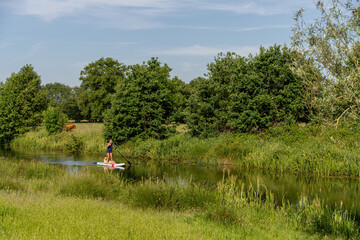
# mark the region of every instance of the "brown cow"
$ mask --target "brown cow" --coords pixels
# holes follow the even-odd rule
[[[76,126],[75,124],[68,124],[63,127],[67,130],[73,130],[77,127]]]

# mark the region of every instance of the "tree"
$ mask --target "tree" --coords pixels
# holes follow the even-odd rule
[[[216,57],[214,62],[209,64],[207,78],[198,78],[195,82],[191,83],[194,92],[189,99],[189,103],[187,122],[191,132],[193,135],[206,137],[219,133],[228,131],[243,132],[255,131],[268,128],[274,124],[285,121],[307,121],[306,111],[302,96],[303,94],[303,87],[302,80],[298,77],[294,75],[290,68],[295,54],[287,48],[276,45],[267,49],[261,47],[258,55],[246,58],[239,56],[234,53],[220,54]]]
[[[185,123],[186,114],[185,110],[187,106],[187,100],[189,97],[191,93],[190,92],[190,88],[187,84],[177,77],[175,77],[170,80],[169,88],[171,92],[171,98],[174,100],[171,100],[171,109],[168,111],[170,115],[165,118],[169,121],[167,122]]]
[[[166,126],[173,111],[175,103],[174,92],[174,86],[172,82],[169,78],[171,69],[165,64],[162,67],[160,62],[156,58],[152,58],[148,62],[141,65],[137,64],[130,67],[130,71],[127,72],[125,77],[118,85],[112,102],[112,106],[105,120],[105,129],[104,133],[106,139],[112,139],[116,142],[120,142],[136,138],[145,139],[151,137],[159,139],[165,138],[171,132],[170,128]]]
[[[123,78],[126,70],[126,66],[111,58],[101,59],[91,63],[85,67],[83,71],[81,71],[80,78],[82,82],[81,86],[84,90],[79,98],[79,105],[84,116],[88,116],[89,120],[99,121],[103,120],[106,110],[110,109],[111,105],[111,98],[115,91],[115,87],[119,81],[119,80]]]
[[[84,90],[78,87],[71,87],[67,85],[59,83],[50,83],[43,86],[42,90],[48,98],[50,108],[51,107],[57,108],[63,113],[70,119],[77,121],[79,121],[83,119],[78,103],[79,97]]]
[[[46,97],[44,93],[40,91],[41,87],[41,83],[40,76],[36,73],[31,65],[26,65],[17,73],[13,73],[0,88],[0,145],[3,145],[7,144],[18,135],[26,132],[42,123],[42,111],[46,109],[47,105]]]
[[[64,84],[58,83],[48,83],[50,84],[46,84],[42,89],[42,91],[44,91],[49,100],[49,106],[54,107],[60,107],[63,103],[67,101],[71,93],[71,87]]]
[[[81,111],[79,105],[79,97],[81,94],[83,90],[79,87],[72,87],[71,90],[70,94],[65,102],[60,106],[61,110],[61,111],[67,115],[69,119],[76,120],[74,121],[78,122],[83,119],[87,119],[81,114]]]
[[[306,23],[303,16],[304,9],[299,10],[294,17],[296,23],[293,28],[292,43],[295,50],[299,52],[300,54],[293,69],[296,74],[305,80],[306,84],[306,88],[307,106],[313,118],[328,125],[337,127],[340,123],[340,119],[358,120],[360,105],[360,61],[359,47],[360,39],[360,10],[357,8],[354,0],[349,0],[345,1],[337,0],[322,1],[318,0],[315,5],[319,11],[321,16],[312,23]]]

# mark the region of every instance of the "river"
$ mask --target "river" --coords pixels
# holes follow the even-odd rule
[[[134,159],[130,159],[133,164],[130,168],[126,166],[125,170],[115,170],[125,177],[136,181],[137,180],[149,178],[161,178],[165,177],[179,183],[188,181],[192,178],[192,181],[214,186],[225,177],[235,176],[246,185],[252,184],[254,186],[260,185],[273,193],[277,202],[288,201],[293,204],[296,204],[300,197],[305,196],[310,200],[316,197],[320,198],[326,204],[333,207],[338,206],[342,204],[348,211],[354,213],[359,219],[360,213],[360,179],[341,177],[321,177],[314,175],[308,175],[293,173],[284,173],[278,172],[248,169],[242,169],[234,167],[224,166],[195,165],[175,164],[152,160]],[[96,165],[96,161],[102,161],[102,156],[91,154],[76,155],[57,152],[35,151],[0,151],[0,156],[28,160],[34,160],[46,162],[50,164],[59,164],[66,168],[69,174],[75,174],[81,171],[85,168],[91,168],[95,171],[104,171],[104,168]]]

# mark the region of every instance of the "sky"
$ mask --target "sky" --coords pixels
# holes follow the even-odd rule
[[[103,57],[110,57],[126,65],[141,64],[156,56],[162,64],[166,64],[172,69],[171,76],[177,76],[186,83],[203,75],[207,72],[207,64],[211,63],[219,52],[233,52],[245,57],[251,54],[255,55],[261,46],[267,47],[275,44],[291,46],[291,28],[294,24],[293,14],[302,7],[308,16],[315,16],[316,12],[313,0],[181,0],[0,0],[0,82],[4,82],[13,72],[17,73],[25,64],[31,64],[40,76],[43,84],[58,82],[72,87],[81,85],[80,73],[86,65]]]

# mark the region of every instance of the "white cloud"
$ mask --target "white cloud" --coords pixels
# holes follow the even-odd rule
[[[207,47],[198,45],[194,45],[194,46],[185,47],[181,47],[164,50],[156,52],[156,54],[165,55],[186,56],[216,56],[218,53],[223,52],[223,53],[230,52],[234,52],[242,56],[247,56],[251,53],[253,54],[258,52],[259,48],[259,46],[245,46],[235,47],[237,46],[229,47]]]
[[[113,14],[130,16],[130,11],[134,18],[144,18],[148,20],[154,18],[175,12],[180,12],[185,13],[189,11],[211,11],[232,12],[238,14],[248,14],[267,15],[287,13],[292,10],[295,11],[301,7],[308,7],[314,5],[312,0],[279,0],[275,1],[265,0],[248,1],[240,0],[226,0],[222,1],[202,0],[11,0],[4,0],[9,2],[5,5],[11,5],[15,10],[19,14],[36,16],[46,21],[51,21],[62,16],[72,15],[77,16],[84,14],[96,13],[96,17],[106,18]]]
[[[241,32],[254,31],[272,29],[290,29],[291,27],[291,25],[271,25],[267,26],[251,27],[245,28],[227,27],[213,27],[195,26],[176,26],[176,28],[190,29],[199,30],[211,30],[230,31]]]
[[[229,3],[229,1],[224,1],[213,3],[207,3],[203,2],[201,8],[215,11],[219,11],[232,12],[238,14],[247,14],[266,15],[283,14],[285,13],[290,14],[295,11],[301,7],[311,7],[314,5],[312,0],[305,0],[301,1],[291,0],[280,0],[272,1],[266,0],[258,0],[256,1],[233,1]]]
[[[39,17],[46,21],[50,21],[62,16],[67,15],[71,15],[86,14],[89,9],[103,9],[102,16],[106,17],[108,11],[112,11],[116,9],[123,8],[133,9],[140,8],[138,9],[144,8],[150,10],[145,12],[148,14],[152,11],[156,10],[157,12],[164,11],[170,11],[172,8],[172,1],[164,0],[94,0],[16,0],[12,5],[12,6],[18,14],[26,15],[30,15]]]

